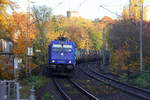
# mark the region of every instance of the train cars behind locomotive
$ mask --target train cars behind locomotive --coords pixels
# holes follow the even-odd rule
[[[101,51],[99,50],[88,50],[82,49],[78,49],[77,52],[77,59],[76,59],[78,63],[88,62],[97,61],[95,60],[100,60],[102,56],[101,53]]]
[[[110,52],[105,50],[106,51],[102,50],[90,50],[82,49],[78,49],[77,52],[77,58],[76,59],[78,63],[84,63],[93,62],[97,61],[100,62],[101,65],[105,65],[104,66],[109,64],[110,60]]]

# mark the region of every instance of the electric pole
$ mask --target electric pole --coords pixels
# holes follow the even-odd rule
[[[105,21],[102,25],[102,27],[103,33],[102,31],[103,37],[103,65],[105,65],[106,60],[105,62],[106,58],[105,55],[106,57],[106,52],[105,54],[106,50],[106,42],[105,29],[105,25],[104,27]]]
[[[143,71],[143,1],[140,5],[140,71]]]
[[[29,25],[30,21],[29,23],[30,17],[30,12],[29,14],[30,10],[30,0],[27,0],[27,5],[28,3],[27,8],[27,29],[26,38],[26,42],[28,45],[28,40],[29,36],[28,38],[29,32],[30,28],[29,30]],[[27,73],[29,70],[29,66],[28,59],[29,61],[27,53],[28,52],[26,48],[26,69]]]
[[[132,12],[131,7],[131,0],[129,0],[129,19],[131,19],[132,15],[132,13],[131,10]]]

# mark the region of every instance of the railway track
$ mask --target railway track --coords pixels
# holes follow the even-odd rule
[[[72,100],[68,95],[61,87],[57,80],[55,79],[53,79],[53,81],[56,87],[59,91],[65,100]]]
[[[83,71],[83,68],[79,68],[81,71],[90,77],[94,79],[102,82],[113,87],[120,89],[120,90],[135,96],[142,99],[143,100],[150,100],[150,92],[148,91],[143,90],[133,86],[131,86],[127,84],[120,82],[116,80],[101,73],[99,73],[92,69],[88,67],[87,66],[85,71],[85,68]]]
[[[54,78],[53,80],[55,85],[59,91],[62,95],[65,100],[99,100],[99,99],[90,93],[88,92],[84,89],[78,84],[73,80],[66,78],[68,79],[60,79]],[[72,92],[74,93],[71,93]]]

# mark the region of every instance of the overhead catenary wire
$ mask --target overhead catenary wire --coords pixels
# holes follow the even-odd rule
[[[100,7],[111,13],[116,15],[118,17],[122,17],[122,16],[108,9],[102,5],[100,5]]]
[[[63,2],[59,2],[56,6],[51,9],[54,10],[58,7],[63,4]]]
[[[83,4],[84,4],[89,0],[84,0],[84,1],[80,3],[80,5],[75,9],[78,10],[79,10]]]

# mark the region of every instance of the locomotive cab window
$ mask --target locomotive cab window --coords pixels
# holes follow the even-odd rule
[[[63,45],[63,51],[66,52],[72,52],[72,45]]]
[[[63,52],[61,51],[66,52],[72,52],[72,45],[68,45],[58,44],[53,44],[52,47],[52,51],[57,52]]]
[[[52,47],[55,48],[62,48],[62,45],[60,44],[53,44]]]
[[[58,44],[53,44],[52,47],[52,51],[57,52],[61,52],[62,50],[62,45]]]

